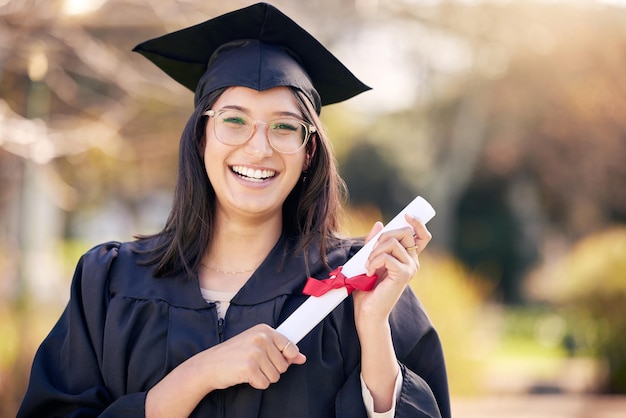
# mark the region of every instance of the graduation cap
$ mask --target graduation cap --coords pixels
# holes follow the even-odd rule
[[[195,92],[195,105],[210,92],[223,87],[242,86],[262,91],[276,86],[289,86],[298,88],[306,95],[319,113],[322,106],[342,101],[370,89],[353,75],[337,58],[311,35],[287,16],[271,5],[264,3],[254,5],[216,17],[205,22],[143,42],[132,49],[146,57],[175,80]]]

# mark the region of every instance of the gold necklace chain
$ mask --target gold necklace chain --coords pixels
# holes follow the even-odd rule
[[[245,269],[247,270],[231,271],[223,270],[209,266],[204,263],[201,263],[201,265],[210,270],[216,272],[224,274],[238,274],[247,273],[251,272],[255,270],[255,268]]]

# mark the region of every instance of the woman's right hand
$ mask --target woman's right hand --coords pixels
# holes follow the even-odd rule
[[[291,364],[303,364],[307,358],[301,353],[296,345],[292,343],[284,336],[268,325],[261,324],[253,327],[230,339],[199,354],[200,357],[204,357],[202,366],[210,375],[210,390],[222,389],[242,383],[247,383],[257,389],[267,389],[270,384],[278,381],[281,374],[285,372]]]
[[[293,364],[302,364],[307,360],[295,344],[291,343],[287,338],[268,325],[259,324],[222,343],[196,354],[175,368],[147,393],[145,408],[147,417],[188,417],[198,404],[209,392],[243,383],[247,383],[257,389],[265,389],[279,380],[281,375]]]

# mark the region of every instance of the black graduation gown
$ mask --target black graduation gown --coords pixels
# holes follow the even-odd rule
[[[232,300],[223,324],[219,325],[215,306],[203,301],[197,280],[181,278],[154,278],[150,267],[138,264],[142,257],[133,250],[139,243],[105,243],[87,252],[79,262],[73,279],[69,303],[58,322],[41,345],[34,359],[29,385],[17,417],[144,417],[145,394],[170,371],[189,357],[262,322],[276,327],[307,298],[301,292],[307,277],[302,257],[284,256],[288,240],[282,238],[265,261]],[[307,358],[305,365],[292,365],[279,381],[263,391],[244,384],[209,393],[192,413],[191,417],[300,417],[305,418],[366,417],[360,386],[360,346],[354,324],[352,299],[350,296],[297,345]],[[446,373],[440,340],[414,294],[408,288],[396,306],[390,320],[394,345],[403,376],[403,383],[395,417],[450,417],[450,412]],[[329,251],[330,267],[342,265],[359,248],[347,246]],[[318,254],[310,254],[311,276],[322,279],[327,277],[328,269],[324,268]]]

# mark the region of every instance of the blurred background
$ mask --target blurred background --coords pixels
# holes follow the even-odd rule
[[[435,238],[421,258],[422,268],[411,284],[440,332],[447,357],[454,417],[626,417],[626,279],[626,1],[488,0],[275,0],[274,4],[312,33],[373,89],[346,103],[325,108],[321,116],[334,142],[339,165],[351,193],[344,224],[346,234],[364,235],[375,220],[388,220],[418,194],[435,206],[438,214],[428,226]],[[0,416],[13,417],[24,392],[34,352],[67,303],[72,272],[81,254],[102,241],[131,239],[135,234],[156,232],[162,227],[169,211],[176,175],[178,139],[193,105],[193,95],[130,50],[139,42],[253,3],[249,1],[145,0],[0,0]]]

